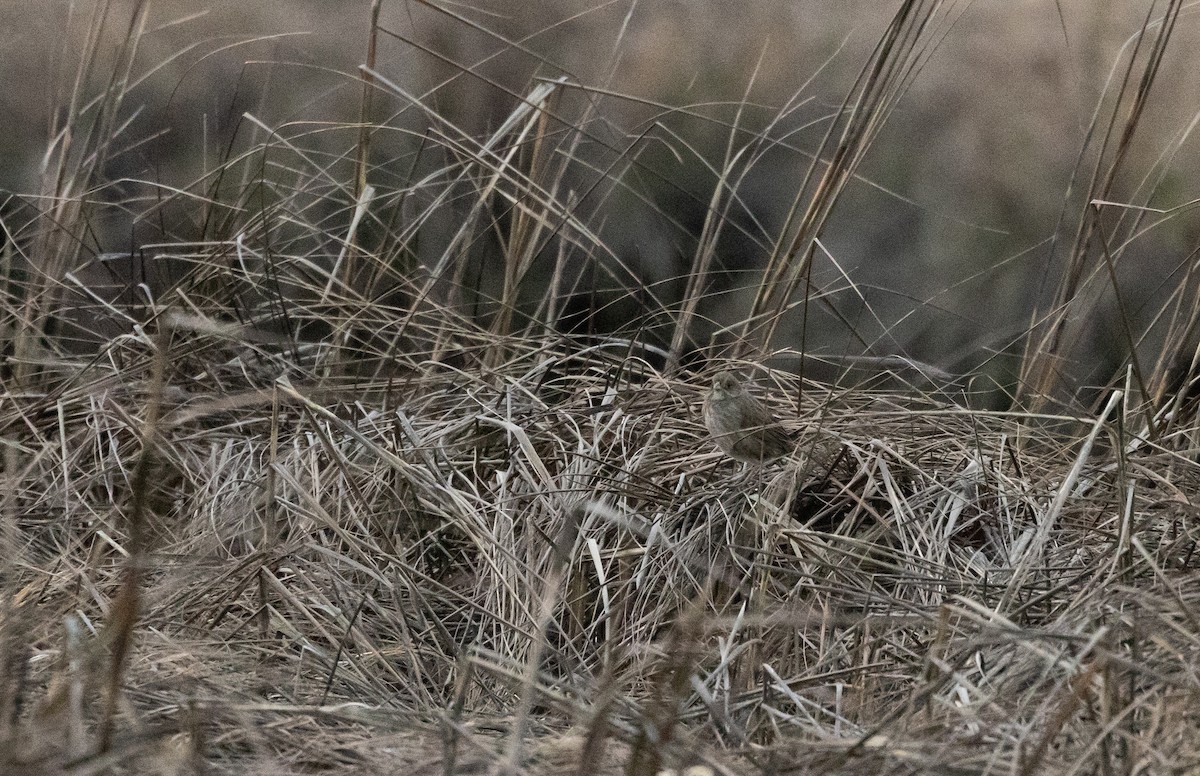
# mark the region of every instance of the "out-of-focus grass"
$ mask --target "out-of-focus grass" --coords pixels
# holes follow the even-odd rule
[[[580,87],[563,91],[555,110],[591,138],[563,149],[579,163],[564,170],[563,186],[580,197],[573,206],[626,271],[613,280],[578,272],[564,288],[602,286],[599,300],[576,299],[569,323],[611,331],[625,324],[664,345],[675,332],[646,299],[680,305],[727,154],[732,121],[740,127],[733,149],[775,122],[766,142],[735,172],[737,195],[722,203],[706,315],[712,322],[698,339],[741,322],[756,272],[766,263],[818,140],[894,9],[887,5],[813,2],[691,5],[684,16],[675,4],[652,0],[633,7],[559,2],[436,10],[421,3],[382,3],[379,71],[421,104],[382,89],[370,111],[373,183],[397,191],[439,168],[437,143],[424,140],[426,127],[445,121],[469,137],[482,137],[499,125],[534,77],[566,76]],[[1108,81],[1134,47],[1131,37],[1146,19],[1154,30],[1163,7],[1071,0],[1044,4],[979,2],[960,10],[882,131],[827,223],[811,281],[828,303],[781,322],[781,342],[817,355],[908,356],[959,373],[979,373],[990,406],[1002,406],[1015,386],[1034,305],[1052,306],[1056,274],[1069,259],[1075,224],[1064,218],[1064,195],[1081,152],[1084,171],[1097,163],[1100,134],[1087,145],[1090,115],[1112,116],[1120,80]],[[41,190],[48,135],[58,135],[51,111],[66,104],[81,71],[84,96],[104,94],[136,8],[147,14],[118,135],[105,159],[104,180],[119,179],[119,190],[95,197],[138,204],[90,213],[81,257],[129,251],[152,242],[230,237],[222,212],[170,197],[161,186],[186,189],[256,207],[272,194],[237,177],[213,175],[237,152],[270,140],[267,175],[288,180],[289,172],[324,168],[345,184],[363,89],[353,78],[364,59],[368,7],[300,1],[252,6],[215,0],[200,9],[179,0],[112,0],[95,44],[88,45],[93,5],[11,4],[0,10],[3,27],[21,31],[0,52],[15,120],[0,142],[0,189],[28,195]],[[1155,312],[1171,302],[1160,277],[1182,277],[1191,227],[1188,212],[1174,212],[1124,247],[1118,264],[1125,309],[1101,276],[1084,288],[1058,372],[1067,380],[1059,400],[1108,381],[1126,358],[1118,321],[1128,317],[1148,358],[1171,336]],[[1155,79],[1155,89],[1118,179],[1117,201],[1169,209],[1195,198],[1189,172],[1197,164],[1186,130],[1195,111],[1197,33],[1185,17]],[[447,206],[422,216],[422,240],[407,243],[428,263],[441,253],[460,211]],[[485,234],[475,238],[471,276],[486,280],[489,295],[500,295],[501,263]],[[11,229],[47,202],[23,197],[0,205]],[[1087,189],[1077,177],[1066,214],[1082,208]],[[546,258],[531,269],[544,283],[553,272]],[[283,137],[305,150],[306,160],[290,158]],[[648,288],[639,299],[624,291],[634,281]],[[108,276],[101,269],[85,280],[94,286]],[[248,111],[269,129],[245,120]]]

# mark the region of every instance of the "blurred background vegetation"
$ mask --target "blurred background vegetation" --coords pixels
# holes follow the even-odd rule
[[[443,176],[463,138],[487,138],[541,79],[566,79],[555,95],[540,164],[554,168],[554,194],[591,232],[584,241],[562,224],[535,246],[525,290],[530,313],[554,282],[564,301],[553,326],[564,331],[622,333],[664,348],[669,343],[711,208],[721,215],[702,242],[716,247],[688,350],[731,341],[819,144],[899,4],[868,2],[597,2],[479,0],[466,4],[382,3],[367,121],[370,139],[367,182],[377,188],[380,218],[363,226],[364,246],[376,250],[395,225],[419,221],[419,232],[391,257],[401,265],[434,265],[480,198],[450,184],[431,195],[426,176]],[[1058,0],[983,0],[939,14],[907,86],[820,234],[804,299],[781,324],[771,345],[835,359],[816,376],[837,377],[843,355],[912,358],[958,375],[993,404],[1013,396],[1034,314],[1047,315],[1069,258],[1106,133],[1120,133],[1130,105],[1118,95],[1130,61],[1147,55],[1134,38],[1157,4]],[[47,163],[69,143],[64,133],[72,92],[91,97],[123,91],[100,167],[76,185],[88,194],[70,265],[83,282],[118,298],[134,278],[154,286],[167,263],[147,271],[143,247],[165,242],[231,240],[245,225],[216,203],[268,210],[279,197],[269,185],[247,186],[254,175],[306,193],[305,213],[324,227],[351,221],[371,3],[292,0],[265,4],[119,1],[103,3],[6,3],[0,10],[0,28],[11,31],[0,53],[8,129],[0,138],[1,213],[11,237],[41,229],[55,188]],[[1056,398],[1095,396],[1082,388],[1120,378],[1132,341],[1160,355],[1173,294],[1188,294],[1197,224],[1191,209],[1150,214],[1111,204],[1103,214],[1110,227],[1144,218],[1115,249],[1120,299],[1105,272],[1090,273],[1073,306],[1055,370],[1064,379]],[[1197,27],[1184,15],[1153,78],[1153,89],[1109,191],[1112,201],[1169,211],[1196,199],[1196,146],[1189,134],[1197,112]],[[514,217],[499,201],[482,228],[463,243],[459,302],[469,314],[494,316]],[[250,149],[259,152],[237,175],[214,173]],[[131,266],[90,263],[103,254],[125,254]],[[337,248],[311,243],[302,250],[330,261]],[[1195,340],[1189,329],[1173,353],[1188,358]],[[96,153],[75,136],[71,154]]]

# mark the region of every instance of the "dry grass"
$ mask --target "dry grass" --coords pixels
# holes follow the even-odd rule
[[[589,735],[613,738],[610,755],[643,747],[654,765],[701,762],[736,771],[836,766],[846,773],[893,767],[1066,772],[1073,762],[1195,763],[1194,530],[1186,496],[1196,485],[1196,466],[1183,452],[1120,436],[1131,409],[1118,403],[1108,421],[1080,422],[1075,433],[1032,432],[1026,418],[857,394],[826,396],[810,385],[798,407],[792,379],[775,396],[790,424],[843,446],[841,460],[819,468],[801,451],[783,465],[745,472],[708,443],[698,419],[699,381],[668,378],[622,350],[513,338],[508,361],[487,370],[399,355],[393,380],[333,386],[309,363],[291,362],[289,376],[255,361],[255,350],[179,320],[160,358],[151,339],[124,343],[121,370],[100,366],[45,393],[6,396],[4,418],[11,462],[5,507],[14,541],[6,616],[9,765],[72,773],[113,759],[130,768],[246,770],[338,767],[391,772],[399,762],[435,771],[452,759],[537,764],[548,748],[576,746]],[[142,554],[142,604],[126,627],[117,612],[131,559]],[[149,481],[137,490],[147,419],[162,400]],[[493,342],[460,329],[457,357]],[[145,548],[132,547],[131,514],[144,510]],[[104,757],[95,737],[109,714],[115,733]],[[160,400],[152,392],[154,362],[169,364]],[[103,703],[114,670],[123,676],[114,709]],[[113,650],[122,626],[133,644],[125,657]]]
[[[644,282],[599,235],[603,210],[578,209],[577,166],[599,173],[595,187],[638,194],[623,171],[644,173],[633,145],[610,145],[614,166],[597,171],[579,148],[611,142],[561,105],[578,85],[550,78],[515,96],[508,119],[483,137],[452,125],[373,67],[363,72],[364,101],[405,98],[432,116],[406,180],[393,188],[371,151],[382,124],[268,127],[188,186],[104,182],[104,157],[119,142],[123,84],[133,78],[140,29],[131,28],[114,86],[100,101],[74,94],[35,215],[5,222],[3,433],[0,773],[623,773],[640,776],[699,766],[693,773],[1188,773],[1200,767],[1200,624],[1193,493],[1200,481],[1190,333],[1196,309],[1174,294],[1162,351],[1130,368],[1090,413],[1055,405],[1060,335],[1084,275],[1111,272],[1115,258],[1088,210],[1054,309],[1028,335],[1024,390],[1042,409],[974,410],[937,369],[897,357],[868,363],[919,373],[909,390],[872,391],[824,385],[770,365],[805,362],[770,333],[822,295],[805,280],[826,219],[880,127],[955,19],[940,3],[906,3],[839,111],[766,269],[748,280],[740,336],[710,318],[712,259],[749,161],[775,140],[768,129],[738,146],[735,120],[697,253],[678,284],[682,299]],[[697,413],[709,374],[731,366],[759,375],[757,386],[802,440],[794,455],[760,470],[727,461],[707,438]],[[119,213],[165,227],[137,256],[84,259],[91,221]],[[595,306],[636,303],[639,315],[620,333],[594,327]],[[147,277],[108,288],[85,280],[123,261]],[[344,153],[324,158],[306,145],[314,132],[344,137]],[[1116,99],[1108,129],[1129,139],[1138,123]],[[1121,153],[1091,189],[1113,197]]]

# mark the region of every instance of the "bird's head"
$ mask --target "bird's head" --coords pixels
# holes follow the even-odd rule
[[[744,390],[742,383],[734,373],[729,371],[723,371],[716,374],[713,379],[712,386],[712,391],[714,398],[720,399],[734,397],[742,394]]]

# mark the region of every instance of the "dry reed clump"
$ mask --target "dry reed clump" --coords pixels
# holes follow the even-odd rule
[[[818,768],[1064,771],[1073,762],[1195,762],[1194,529],[1183,493],[1195,486],[1194,464],[1169,445],[1131,444],[1118,433],[1125,409],[1114,404],[1112,419],[1040,432],[1024,418],[896,397],[830,393],[781,375],[770,397],[784,423],[807,439],[837,440],[838,456],[819,461],[800,450],[783,463],[760,469],[726,460],[706,437],[697,412],[707,380],[665,375],[618,347],[524,338],[506,342],[507,359],[486,369],[397,354],[390,380],[322,380],[320,361],[277,350],[251,371],[252,353],[270,351],[164,310],[156,324],[170,336],[114,342],[122,361],[54,378],[45,392],[5,395],[2,419],[11,457],[4,504],[12,550],[6,572],[6,767],[51,773],[111,763],[140,772],[342,769],[382,771],[404,763],[429,770],[572,762],[587,772],[708,764],[720,770]],[[160,404],[146,510],[142,595],[107,752],[94,753],[113,665],[114,609],[131,554],[128,512],[148,414]],[[495,339],[463,328],[454,337],[462,353],[484,352]],[[151,385],[155,359],[167,364],[160,388]]]

